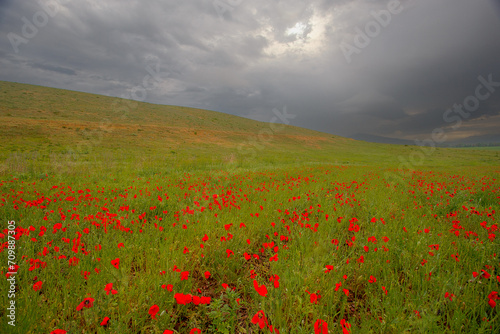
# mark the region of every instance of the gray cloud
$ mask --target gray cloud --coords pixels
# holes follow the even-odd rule
[[[363,133],[408,139],[425,137],[438,127],[450,127],[443,119],[444,111],[474,93],[480,75],[500,81],[500,1],[440,0],[401,0],[398,13],[391,15],[388,23],[376,30],[375,13],[386,11],[391,0],[285,1],[218,1],[226,6],[218,9],[212,0],[186,1],[84,1],[51,0],[46,2],[54,11],[44,23],[43,9],[37,1],[1,1],[0,7],[0,80],[23,82],[114,96],[129,94],[140,84],[152,68],[161,70],[154,76],[158,84],[149,86],[146,101],[211,109],[265,121],[271,121],[273,108],[281,108],[286,105],[289,112],[297,116],[291,124],[345,136]],[[500,87],[454,132],[455,138],[494,134],[500,126]],[[355,42],[358,30],[370,32],[369,46],[357,47]],[[38,19],[37,33],[30,37],[22,36],[26,19],[34,25]],[[348,63],[340,45],[349,45],[357,48]],[[13,47],[8,34],[13,33],[24,40]],[[496,126],[485,126],[485,119]]]

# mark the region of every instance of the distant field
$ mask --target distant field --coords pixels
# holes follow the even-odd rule
[[[497,153],[490,150],[473,151],[465,157],[460,149],[450,149],[378,144],[364,142],[282,124],[278,117],[274,123],[259,122],[213,111],[151,104],[96,95],[37,86],[0,81],[0,175],[8,175],[14,172],[25,177],[52,172],[78,175],[95,171],[128,173],[132,170],[140,174],[146,174],[181,168],[254,168],[259,165],[266,166],[312,163],[316,164],[363,165],[391,166],[404,169],[417,169],[427,167],[498,165]],[[283,106],[276,106],[277,110],[283,114]],[[293,114],[294,110],[287,110],[287,114]],[[269,110],[270,117],[276,114]]]
[[[109,333],[157,334],[240,333],[295,333],[299,334],[358,333],[500,333],[500,248],[498,222],[500,218],[500,164],[497,150],[470,150],[372,144],[290,126],[258,122],[212,111],[138,103],[101,96],[0,81],[0,215],[4,221],[0,234],[0,275],[6,277],[0,287],[0,333],[38,334]]]
[[[460,149],[478,150],[485,150],[500,151],[500,146],[489,146],[485,147],[464,147]]]

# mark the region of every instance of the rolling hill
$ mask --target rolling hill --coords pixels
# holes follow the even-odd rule
[[[125,167],[154,172],[160,169],[188,166],[250,168],[260,164],[322,163],[378,165],[408,168],[425,166],[470,165],[498,165],[498,152],[478,151],[468,151],[466,155],[460,150],[369,143],[279,123],[266,123],[213,111],[166,105],[158,105],[98,95],[32,85],[0,81],[0,156],[1,160],[0,174],[58,172],[79,173],[95,168],[110,171]]]

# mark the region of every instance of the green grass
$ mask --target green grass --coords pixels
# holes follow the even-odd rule
[[[500,150],[500,146],[486,146],[482,147],[476,146],[478,147],[463,147],[460,149],[475,150],[487,150],[498,151]]]
[[[0,91],[0,156],[0,214],[4,219],[0,268],[2,276],[7,273],[9,252],[19,266],[13,298],[9,298],[9,284],[0,284],[0,333],[50,333],[58,328],[73,333],[189,333],[197,327],[204,333],[270,333],[269,325],[283,333],[315,333],[315,323],[326,322],[330,333],[342,333],[342,323],[350,333],[499,333],[499,305],[491,307],[488,297],[500,288],[498,223],[500,208],[500,171],[497,152],[439,148],[430,152],[418,147],[372,144],[293,127],[285,127],[253,155],[237,149],[241,144],[257,140],[259,131],[269,129],[270,125],[216,112],[141,103],[122,120],[109,109],[113,99],[95,95],[3,82]],[[209,304],[179,304],[175,294],[212,298]],[[7,308],[11,299],[16,301],[16,327],[8,325]],[[98,126],[100,119],[112,119],[108,133]],[[7,230],[8,221],[15,221],[15,242]],[[255,289],[254,280],[258,286],[266,285],[267,293],[264,297]],[[85,298],[94,298],[94,303],[78,308]],[[156,305],[159,310],[154,319],[148,312]],[[110,282],[116,294],[104,291]],[[100,324],[107,316],[110,320],[106,326]],[[258,316],[266,327],[259,329]],[[189,272],[188,279],[182,279],[182,272]],[[119,258],[118,269],[111,263]]]
[[[344,165],[375,165],[417,169],[424,166],[435,167],[482,165],[496,166],[499,160],[496,152],[486,151],[472,151],[464,156],[462,149],[424,148],[413,146],[386,145],[363,142],[292,126],[259,122],[213,111],[150,104],[96,95],[37,86],[5,82],[0,82],[0,121],[3,125],[0,131],[0,175],[8,175],[12,172],[34,176],[50,171],[61,173],[85,174],[96,169],[108,172],[131,169],[145,173],[159,172],[167,168],[176,169],[195,166],[205,168],[252,168],[258,165],[270,166],[309,163],[326,163]],[[289,115],[299,111],[288,110]],[[155,169],[160,164],[163,168]],[[276,108],[283,111],[281,106]]]

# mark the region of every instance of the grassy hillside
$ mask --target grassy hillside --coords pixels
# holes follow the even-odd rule
[[[76,174],[97,168],[109,171],[126,168],[149,172],[192,165],[217,168],[221,165],[246,168],[258,164],[322,163],[397,166],[414,169],[424,164],[428,166],[495,165],[499,161],[498,152],[482,151],[472,151],[464,155],[463,150],[447,149],[424,150],[415,146],[384,145],[357,141],[333,135],[282,124],[260,122],[218,112],[174,106],[158,105],[78,92],[10,82],[0,82],[0,160],[0,175],[9,173],[34,174],[52,171]],[[402,163],[402,161],[414,161],[414,163]]]
[[[485,146],[481,147],[479,146],[475,146],[473,147],[460,147],[461,149],[472,150],[487,150],[496,151],[500,151],[500,146]]]

